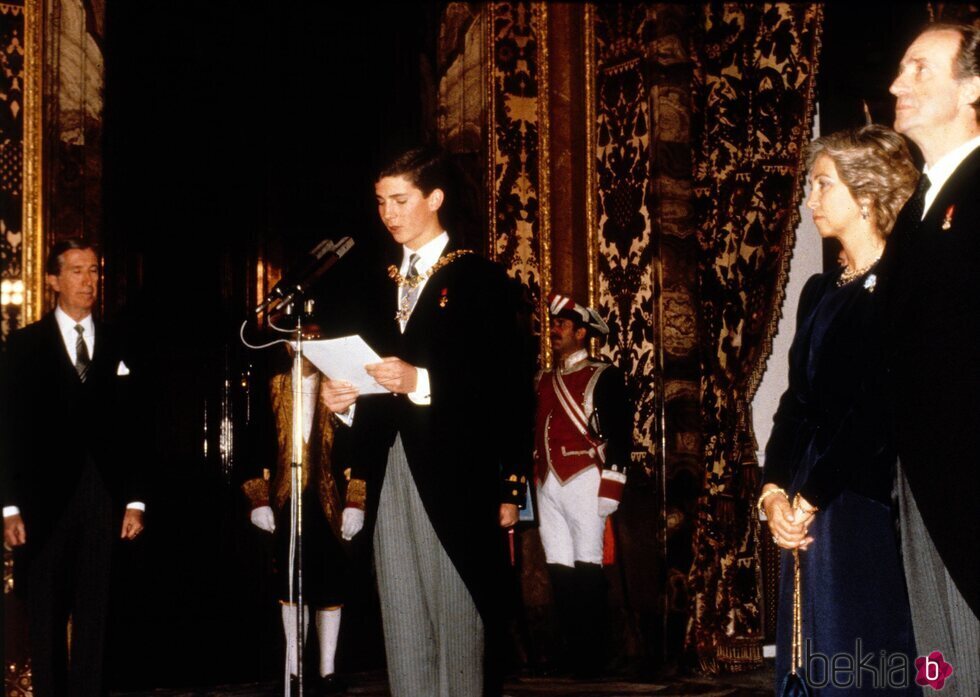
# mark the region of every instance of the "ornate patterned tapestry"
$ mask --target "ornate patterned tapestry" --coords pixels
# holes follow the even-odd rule
[[[437,122],[440,142],[491,193],[486,210],[488,256],[500,262],[512,277],[524,284],[535,307],[540,311],[550,286],[548,275],[550,263],[541,263],[549,254],[548,220],[539,205],[547,196],[547,161],[538,155],[547,150],[547,127],[541,128],[539,92],[546,91],[547,67],[539,55],[545,52],[546,8],[543,3],[519,2],[485,3],[452,2],[447,4],[440,23],[437,62],[439,80]]]
[[[656,475],[659,446],[659,421],[656,407],[657,389],[654,382],[659,360],[655,344],[654,303],[657,263],[650,208],[650,167],[651,118],[644,50],[644,28],[649,20],[646,5],[599,4],[595,13],[597,122],[598,238],[597,271],[599,310],[610,326],[610,336],[603,348],[628,377],[629,394],[638,414],[633,430],[637,448],[646,452],[642,465],[648,477]]]
[[[539,205],[547,196],[547,180],[541,181],[547,166],[538,155],[547,149],[539,147],[543,135],[539,130],[539,91],[545,60],[539,53],[544,24],[542,20],[543,4],[530,2],[488,3],[491,20],[488,24],[492,74],[490,78],[493,92],[489,95],[490,152],[488,158],[493,195],[489,220],[491,256],[503,264],[510,274],[528,288],[536,307],[542,307],[542,295],[548,292],[547,278],[541,276],[547,272],[547,212]]]
[[[700,445],[696,283],[697,242],[691,205],[690,102],[691,65],[688,53],[690,9],[684,4],[646,3],[641,5],[603,4],[595,5],[596,155],[599,227],[596,261],[598,306],[615,336],[606,344],[605,353],[627,373],[631,398],[636,406],[634,465],[633,483],[654,488],[660,520],[644,534],[655,538],[657,589],[641,594],[649,601],[661,595],[656,613],[667,626],[667,651],[672,654],[680,645],[688,608],[685,581],[691,561],[691,524],[695,502],[693,482],[700,471]]]
[[[746,668],[761,662],[757,537],[755,448],[747,408],[769,351],[794,238],[803,172],[802,153],[810,133],[822,11],[820,4],[730,4],[703,6],[696,24],[693,137],[695,146],[694,190],[700,249],[702,388],[705,472],[698,504],[693,561],[689,579],[694,596],[687,639],[705,670]]]
[[[8,280],[20,279],[22,272],[22,200],[24,51],[24,15],[22,2],[0,2],[0,278]],[[6,336],[10,329],[8,308],[4,306],[2,316],[2,335]]]

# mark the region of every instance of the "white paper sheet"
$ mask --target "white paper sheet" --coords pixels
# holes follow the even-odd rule
[[[320,371],[333,380],[342,380],[352,383],[358,390],[361,395],[384,393],[388,391],[378,384],[364,369],[364,365],[381,362],[381,358],[358,334],[337,339],[309,341],[303,342],[303,353]]]

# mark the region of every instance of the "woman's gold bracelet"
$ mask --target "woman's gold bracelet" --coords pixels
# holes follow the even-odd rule
[[[763,513],[764,511],[763,505],[766,499],[771,495],[776,493],[781,494],[788,499],[788,496],[784,489],[776,487],[763,492],[759,497],[757,503],[758,512]]]

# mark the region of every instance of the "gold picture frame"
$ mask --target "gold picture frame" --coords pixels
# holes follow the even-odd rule
[[[25,325],[39,320],[47,305],[44,271],[44,260],[47,243],[43,212],[43,46],[44,0],[24,0],[24,69],[23,162],[22,182],[23,204],[22,270],[25,289],[22,320]]]

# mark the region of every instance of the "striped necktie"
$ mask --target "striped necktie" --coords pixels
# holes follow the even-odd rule
[[[76,324],[74,328],[77,333],[76,346],[76,355],[75,368],[81,381],[85,382],[91,361],[87,346],[84,340],[84,327],[80,324]]]
[[[403,287],[403,294],[401,302],[401,309],[406,322],[410,316],[420,292],[420,287],[414,284],[418,279],[420,275],[417,269],[417,264],[421,258],[418,254],[414,253],[409,256],[409,267],[405,278],[408,284]]]

